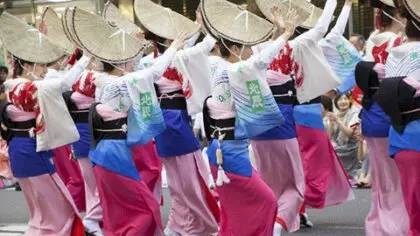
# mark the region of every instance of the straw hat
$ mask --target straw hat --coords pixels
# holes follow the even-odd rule
[[[244,9],[237,5],[225,0],[202,0],[201,7],[203,18],[212,34],[216,37],[226,39],[233,42],[245,45],[254,45],[262,42],[271,36],[274,27],[271,23],[260,17]]]
[[[420,1],[418,0],[403,0],[404,4],[412,17],[418,21],[420,22]]]
[[[306,0],[255,0],[256,3],[259,8],[264,15],[265,17],[271,21],[273,21],[273,17],[271,11],[271,10],[274,6],[278,6],[282,12],[284,14],[285,14],[291,9],[289,8],[295,9],[298,16],[297,24],[295,25],[300,25],[306,21],[310,16],[315,6],[308,1]]]
[[[379,0],[380,2],[384,4],[392,7],[396,7],[393,0]]]
[[[46,34],[47,34],[50,39],[55,43],[56,43],[60,46],[65,49],[65,51],[68,55],[72,55],[76,49],[73,43],[69,41],[64,31],[62,23],[60,18],[54,10],[48,7],[46,7],[42,15],[42,22],[45,23],[47,30]]]
[[[69,41],[70,41],[79,48],[82,48],[81,44],[77,39],[75,36],[74,29],[74,28],[72,25],[73,8],[67,7],[63,13],[62,18],[62,23],[63,29]]]
[[[79,8],[73,8],[72,24],[77,41],[81,43],[82,48],[86,50],[91,54],[101,60],[110,63],[123,63],[135,59],[138,54],[142,51],[144,47],[142,43],[126,32],[118,27],[117,25],[113,25],[105,20],[101,17],[90,13]]]
[[[114,4],[110,1],[108,1],[105,6],[102,15],[104,19],[111,22],[116,25],[121,29],[125,30],[128,34],[134,35],[139,32],[142,33],[142,30],[136,25],[126,18]]]
[[[186,17],[169,9],[155,3],[150,0],[135,0],[134,6],[136,15],[142,27],[156,35],[163,38],[170,39],[175,39],[176,35],[181,31],[187,33],[187,38],[193,35],[200,30],[200,26]]]
[[[63,49],[55,44],[38,30],[12,15],[7,12],[4,12],[0,17],[0,37],[7,51],[9,51],[13,56],[26,61],[41,64],[47,64],[59,60],[65,54]]]

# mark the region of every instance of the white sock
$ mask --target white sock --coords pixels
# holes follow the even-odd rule
[[[276,222],[274,225],[273,236],[281,236],[281,233],[283,229],[282,225]]]
[[[92,220],[88,219],[84,219],[83,222],[83,226],[84,224],[85,230],[89,233],[94,234],[96,236],[102,236],[104,235],[101,228],[100,227],[99,222]]]

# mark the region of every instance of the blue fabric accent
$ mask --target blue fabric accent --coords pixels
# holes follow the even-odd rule
[[[72,144],[73,148],[73,151],[76,158],[87,158],[89,154],[91,141],[91,136],[90,132],[89,125],[88,123],[77,123],[75,124],[80,136],[80,139],[76,142]]]
[[[150,116],[145,118],[142,112],[141,108],[130,108],[128,112],[128,124],[127,141],[128,145],[143,145],[148,143],[151,139],[165,131],[165,123],[159,103],[153,105]]]
[[[326,130],[325,129],[323,122],[322,113],[322,105],[319,103],[316,104],[298,105],[294,107],[294,117],[295,123],[299,125],[318,129],[322,130]]]
[[[52,160],[53,155],[51,151],[36,152],[36,143],[35,139],[31,138],[19,137],[14,137],[9,143],[9,156],[11,164],[12,174],[17,178],[24,178],[38,176],[45,174],[51,174],[55,173],[55,169]]]
[[[293,105],[287,105],[279,104],[278,106],[284,118],[285,122],[280,126],[270,130],[256,137],[252,138],[252,140],[282,140],[294,138],[296,137],[296,131],[294,119],[293,114]]]
[[[252,177],[252,166],[249,158],[248,145],[248,140],[229,140],[223,141],[221,145],[221,149],[223,154],[223,162],[222,166],[225,171],[234,174],[241,175],[247,177]],[[207,154],[209,158],[210,163],[218,168],[217,162],[216,151],[218,148],[218,140],[213,140],[207,150]]]
[[[155,141],[158,154],[162,158],[178,156],[183,155],[194,152],[200,149],[200,145],[197,139],[194,135],[193,130],[191,126],[191,120],[186,110],[167,109],[163,109],[163,116],[165,121],[166,127],[165,131],[155,137]]]
[[[131,178],[136,180],[140,180],[141,178],[134,164],[132,157],[132,148],[128,146],[126,140],[102,140],[97,144],[96,148],[90,151],[89,156],[91,162],[104,168],[108,170],[126,177]]]
[[[343,94],[348,92],[354,88],[356,84],[356,82],[354,76],[354,71],[352,77],[342,78],[340,86],[337,89],[340,94]]]
[[[390,118],[385,114],[381,108],[377,103],[373,103],[369,110],[362,109],[360,116],[361,122],[361,127],[363,135],[367,137],[388,137],[391,125]]]
[[[403,133],[401,134],[397,132],[391,127],[389,134],[389,138],[390,148],[389,146],[390,156],[392,157],[399,152],[405,150],[417,151],[420,152],[420,120],[417,120],[410,122],[405,128]]]

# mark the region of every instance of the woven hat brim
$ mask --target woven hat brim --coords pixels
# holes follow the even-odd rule
[[[52,9],[48,7],[46,7],[42,15],[42,20],[46,25],[47,31],[46,33],[51,40],[59,46],[65,49],[66,53],[69,55],[73,54],[76,48],[72,42],[68,39],[64,31],[62,23],[60,18],[56,12]]]
[[[62,23],[64,31],[69,41],[70,41],[79,48],[82,48],[81,43],[77,41],[76,36],[75,38],[74,31],[72,26],[72,22],[73,8],[72,8],[69,7],[64,10],[62,17]]]
[[[46,64],[54,62],[58,60],[66,54],[63,49],[55,44],[47,37],[34,28],[23,21],[7,12],[4,12],[0,17],[0,37],[7,51],[17,58],[30,62],[40,64]]]
[[[225,0],[202,0],[201,5],[201,9],[203,17],[208,29],[210,30],[213,35],[237,43],[245,45],[254,45],[266,41],[272,34],[274,27],[270,22],[250,12],[245,10],[234,4]]]
[[[82,48],[86,50],[95,57],[103,61],[110,63],[121,63],[133,60],[139,55],[144,47],[143,43],[137,40],[132,36],[123,30],[122,30],[115,25],[113,26],[101,17],[78,8],[73,9],[72,24],[76,39],[81,43]]]
[[[403,0],[403,2],[404,4],[411,16],[419,22],[420,22],[420,1],[418,0]]]
[[[305,21],[300,24],[300,27],[308,29],[315,27],[315,26],[319,20],[324,10],[314,6],[311,11],[309,16]]]
[[[137,18],[144,29],[160,37],[167,39],[175,39],[179,32],[185,32],[188,37],[192,36],[200,30],[200,26],[186,17],[180,14],[153,2],[149,0],[135,0],[134,4],[135,12]]]
[[[305,0],[256,0],[256,3],[260,10],[264,15],[265,17],[271,21],[273,21],[273,17],[271,13],[271,9],[275,6],[278,6],[283,14],[287,14],[289,10],[293,9],[297,12],[298,18],[296,22],[296,25],[300,25],[308,19],[314,7],[311,3]]]
[[[115,24],[120,28],[133,35],[139,32],[142,33],[142,31],[139,27],[124,16],[120,11],[112,2],[108,1],[105,6],[103,12],[103,18],[114,23]]]
[[[396,7],[394,2],[392,1],[394,0],[378,0],[381,2],[386,5],[393,7]]]

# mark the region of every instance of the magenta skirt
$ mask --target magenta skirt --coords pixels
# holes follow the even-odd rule
[[[326,207],[340,204],[355,198],[347,175],[331,143],[327,134],[324,130],[298,125],[296,125],[297,137],[303,162],[305,177],[305,205],[312,208],[322,209]]]
[[[136,180],[116,174],[97,165],[93,167],[95,175],[100,199],[103,212],[104,234],[108,236],[135,236],[144,235],[146,236],[163,235],[163,229],[159,205],[149,189],[142,180]]]
[[[162,164],[160,159],[157,154],[156,148],[154,143],[152,141],[142,146],[137,146],[133,147],[133,160],[137,170],[138,170],[142,179],[152,192],[156,198],[158,202],[162,202],[162,193],[161,180]]]
[[[247,177],[226,172],[226,175],[230,178],[230,183],[217,187],[217,193],[219,194],[221,213],[219,236],[267,236],[272,236],[277,213],[277,201],[273,192],[262,180],[257,172],[253,169],[252,177]],[[216,180],[217,168],[211,165],[211,171]]]
[[[283,228],[289,232],[293,232],[299,229],[300,225],[299,211],[304,201],[304,175],[301,157],[297,140],[294,137],[293,139],[281,140],[277,140],[251,141],[253,151],[256,162],[257,169],[263,179],[273,191],[277,199],[277,217],[276,221],[282,224]]]
[[[85,212],[86,208],[85,195],[84,183],[81,171],[77,162],[70,159],[71,155],[71,149],[70,145],[66,145],[53,150],[53,157],[54,165],[56,169],[58,175],[64,183],[68,189],[80,213],[81,212]]]
[[[416,236],[420,235],[420,152],[406,150],[399,153],[395,156],[395,160],[400,172],[401,178],[401,183],[404,200],[407,211],[408,212],[410,228],[408,236]]]

